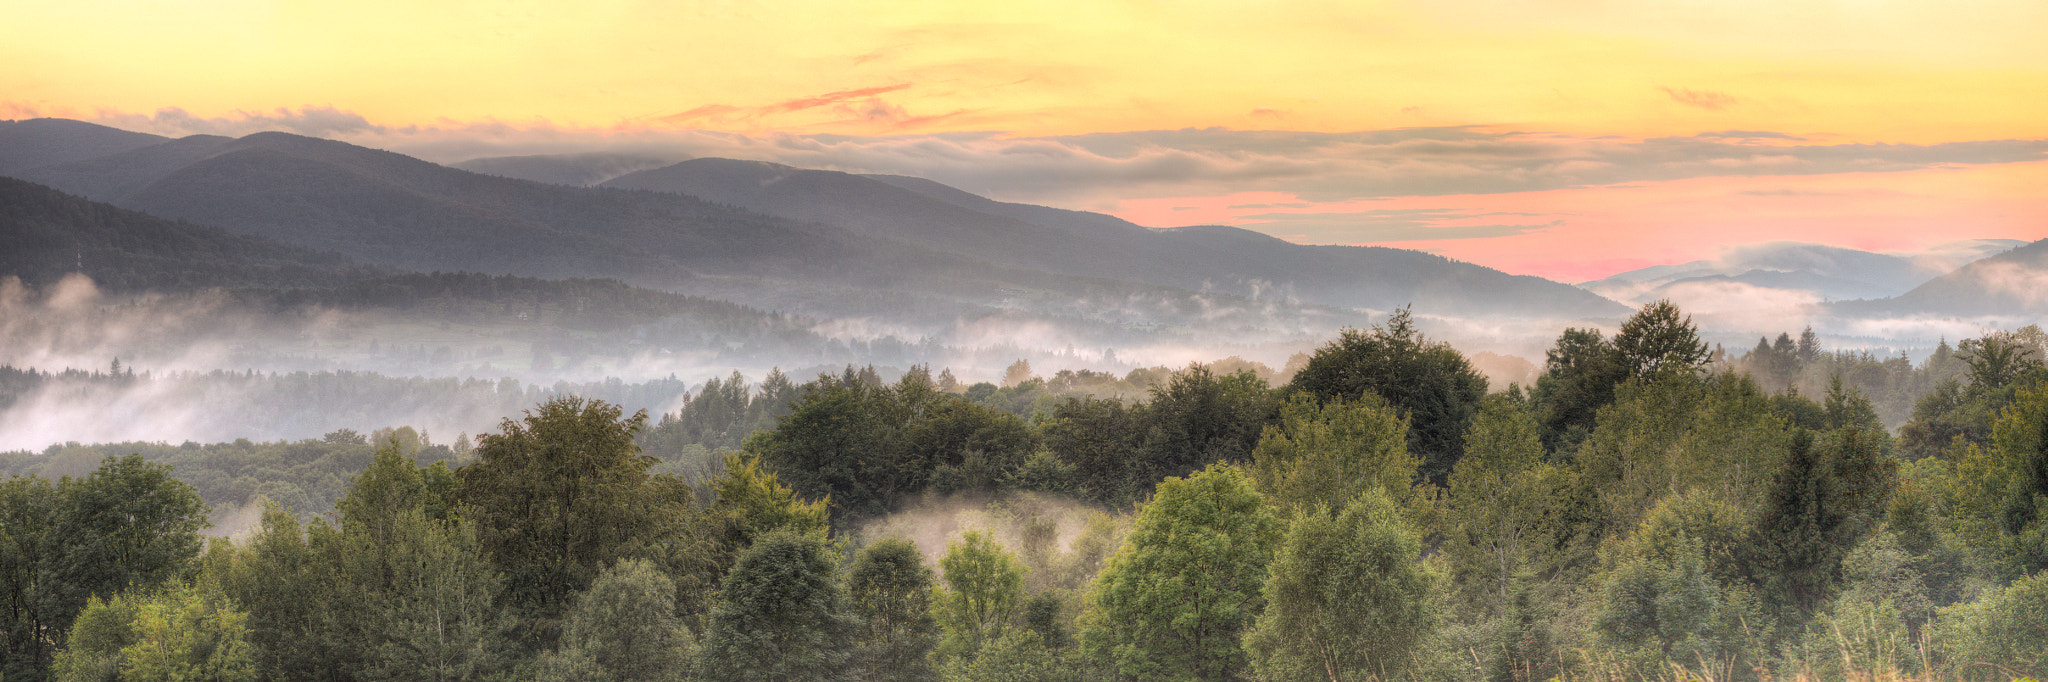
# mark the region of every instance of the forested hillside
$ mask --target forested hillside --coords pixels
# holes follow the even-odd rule
[[[1534,386],[1492,393],[1460,352],[1419,334],[1405,312],[1372,329],[1347,331],[1278,376],[1221,364],[1165,373],[1035,375],[1020,363],[999,387],[917,369],[892,382],[853,368],[800,384],[774,374],[755,387],[739,375],[708,385],[669,414],[629,413],[610,401],[555,394],[450,447],[410,429],[275,445],[133,447],[147,456],[102,458],[76,448],[10,458],[19,472],[65,457],[72,477],[15,476],[0,484],[0,612],[6,619],[6,679],[1224,680],[1863,679],[2006,680],[2048,672],[2048,636],[2033,614],[2048,611],[2048,374],[2036,329],[1965,340],[1940,361],[1965,368],[1918,400],[1899,438],[1883,427],[1872,400],[1842,380],[1812,394],[1764,387],[1860,360],[1789,342],[1795,375],[1752,376],[1778,356],[1770,342],[1743,360],[1716,359],[1682,311],[1662,302],[1642,308],[1613,335],[1566,329]],[[317,518],[272,499],[252,531],[205,541],[206,495],[182,473],[190,467],[254,500],[302,480],[292,504],[335,505]]]
[[[264,287],[281,288],[330,286],[379,273],[333,253],[322,253],[257,237],[232,234],[220,229],[160,218],[76,197],[30,183],[0,176],[0,244],[0,274],[17,277],[31,286],[46,286],[73,272],[88,272],[101,287],[117,291],[182,290],[210,287]]]

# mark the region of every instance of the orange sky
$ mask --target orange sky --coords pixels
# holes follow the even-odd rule
[[[1934,145],[2048,138],[2048,4],[2033,0],[1626,0],[1367,2],[773,2],[531,1],[74,0],[0,3],[0,117],[65,116],[118,122],[172,107],[203,121],[289,118],[315,106],[355,115],[397,146],[422,130],[603,139],[715,130],[762,140],[900,139],[978,131],[1010,145],[976,163],[1028,162],[1040,138],[1192,128],[1335,133],[1454,126],[1525,135],[1554,134],[1583,146],[1741,130],[1781,133],[1804,145]],[[1498,173],[1493,184],[1467,178],[1430,189],[1390,181],[1346,190],[1344,178],[1433,171],[1376,157],[1365,172],[1342,140],[1315,148],[1337,169],[1316,183],[1313,165],[1234,186],[1228,173],[1177,182],[1171,173],[1093,186],[1030,181],[969,188],[999,196],[1114,212],[1149,225],[1222,220],[1308,241],[1418,247],[1516,272],[1577,280],[1640,264],[1707,257],[1723,245],[1782,239],[1902,249],[1968,237],[2048,237],[2039,152],[1943,154],[1882,162],[1883,172],[1847,172],[1858,159],[1809,165],[1788,176],[1750,168],[1733,175],[1670,171],[1688,159],[1662,156],[1639,173],[1573,174],[1572,162],[1638,167],[1565,148],[1550,169],[1576,181],[1511,191],[1530,169],[1473,162],[1471,173]],[[1430,240],[1428,231],[1347,230],[1339,213],[1374,210],[1426,211],[1428,226],[1468,237]],[[1192,154],[1219,168],[1253,157],[1285,160],[1294,147],[1234,152],[1225,145]],[[848,156],[827,165],[902,173],[921,166],[865,166]],[[1116,162],[1163,149],[1152,147],[1092,152]],[[1515,136],[1477,153],[1511,154]],[[1291,205],[1282,209],[1229,209],[1246,203]],[[158,132],[192,132],[155,117]]]

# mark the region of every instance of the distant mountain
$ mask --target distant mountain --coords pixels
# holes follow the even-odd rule
[[[128,131],[74,120],[41,118],[16,121],[0,121],[0,174],[11,174],[15,171],[100,157],[167,141],[165,137]]]
[[[1720,259],[1649,267],[1582,284],[1583,288],[1617,300],[1640,302],[1671,296],[1677,288],[1693,285],[1733,284],[1801,292],[1823,300],[1879,299],[1898,295],[1973,260],[2015,247],[2025,242],[1993,239],[1959,242],[1912,254],[1877,253],[1817,244],[1778,242],[1737,249]]]
[[[478,173],[545,183],[581,187],[593,186],[621,175],[668,165],[672,161],[640,155],[602,153],[493,157],[479,158],[449,165],[453,167]]]
[[[103,288],[115,290],[177,290],[206,287],[255,287],[278,288],[334,286],[374,273],[337,254],[317,252],[261,238],[228,233],[221,229],[164,219],[77,197],[43,186],[9,178],[0,178],[0,276],[15,276],[33,285],[47,284],[73,272],[84,272]]]
[[[978,259],[1083,276],[1108,278],[1200,291],[1213,290],[1257,298],[1289,298],[1323,305],[1384,310],[1411,303],[1421,310],[1450,315],[1506,315],[1530,317],[1614,317],[1627,314],[1627,307],[1571,287],[1535,277],[1521,277],[1420,252],[1388,248],[1299,245],[1248,230],[1219,225],[1153,230],[1100,214],[994,201],[927,180],[884,175],[866,176],[728,159],[696,159],[612,179],[601,186],[672,192],[788,218],[832,225],[873,237],[914,244]]]
[[[271,132],[235,139],[195,136],[95,159],[39,168],[21,175],[90,197],[162,216],[186,219],[311,247],[337,251],[368,262],[418,270],[462,270],[542,276],[611,276],[670,285],[700,275],[801,273],[808,277],[855,271],[873,259],[875,249],[838,240],[829,231],[672,195],[572,188],[478,174],[339,142]]]
[[[2001,315],[2048,316],[2048,239],[2043,239],[1968,264],[1952,272],[1933,279],[1897,297],[1879,301],[1853,302],[1836,307],[1843,313],[1919,313],[1949,316]]]
[[[281,133],[261,133],[238,139],[192,137],[90,160],[35,169],[30,175],[129,208],[348,255],[364,262],[412,270],[454,270],[535,277],[611,277],[633,284],[736,301],[762,308],[816,315],[862,315],[945,323],[1018,308],[1085,317],[1079,301],[1118,300],[1172,301],[1171,311],[1102,321],[1112,327],[1141,319],[1192,320],[1192,293],[1110,279],[1063,276],[936,250],[923,244],[874,238],[829,225],[789,220],[673,193],[559,186],[473,173],[348,144]]]
[[[721,159],[699,159],[614,178],[592,189],[476,173],[334,141],[270,132],[238,138],[196,136],[20,171],[15,175],[122,207],[338,253],[372,264],[415,270],[456,270],[541,277],[613,277],[637,285],[723,297],[766,308],[823,314],[859,311],[892,316],[906,311],[947,319],[981,310],[1026,309],[1089,317],[1077,302],[1119,297],[1175,301],[1172,319],[1187,319],[1196,296],[1296,309],[1301,305],[1384,310],[1411,303],[1423,314],[1614,319],[1628,308],[1581,290],[1533,277],[1519,277],[1421,252],[1383,248],[1298,245],[1250,231],[1216,225],[1155,231],[1099,214],[993,201],[928,181],[894,176],[865,176]],[[502,159],[480,165],[532,175],[593,168],[630,159]]]

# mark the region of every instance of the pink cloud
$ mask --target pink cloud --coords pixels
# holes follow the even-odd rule
[[[1896,173],[1850,173],[1804,176],[1699,178],[1529,192],[1310,202],[1286,192],[1245,192],[1214,196],[1122,200],[1109,212],[1144,225],[1232,224],[1312,243],[1356,243],[1425,250],[1519,274],[1531,274],[1568,282],[1587,281],[1643,266],[1712,258],[1727,245],[1791,240],[1876,251],[1911,250],[1963,238],[2038,239],[2048,235],[2048,200],[2030,188],[2048,185],[2048,162],[1933,169]],[[1355,232],[1368,236],[1376,223],[1398,238],[1334,239],[1355,218]],[[1333,216],[1337,223],[1321,233],[1303,231],[1301,221],[1326,221]],[[1471,229],[1486,226],[1530,228],[1512,233]],[[1438,232],[1454,238],[1430,238]]]

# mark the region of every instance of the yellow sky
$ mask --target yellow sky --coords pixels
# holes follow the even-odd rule
[[[1653,136],[1730,129],[1771,130],[1845,141],[1913,143],[2048,136],[2048,4],[2038,0],[1927,2],[1875,0],[1700,0],[1517,2],[907,2],[365,1],[342,3],[291,0],[0,0],[0,101],[16,111],[86,114],[102,108],[139,113],[177,106],[201,116],[331,105],[387,126],[490,120],[596,127],[677,126],[746,131],[880,133],[985,130],[1034,135],[1192,127],[1341,131],[1436,125],[1488,124],[1589,135]]]

